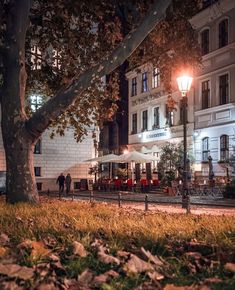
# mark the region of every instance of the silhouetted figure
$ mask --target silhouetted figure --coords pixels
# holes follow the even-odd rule
[[[68,195],[71,189],[71,185],[72,179],[69,173],[68,173],[65,179],[66,190],[66,194]]]
[[[58,176],[57,181],[56,183],[59,184],[59,194],[63,193],[64,191],[65,175],[64,177],[63,173],[62,173]]]

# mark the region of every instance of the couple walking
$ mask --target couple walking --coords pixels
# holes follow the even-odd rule
[[[69,193],[71,189],[71,185],[72,179],[69,173],[65,176],[67,177],[65,177],[62,172],[58,177],[56,183],[59,184],[59,192],[60,194],[64,192],[64,184],[66,187],[66,194],[68,194]]]

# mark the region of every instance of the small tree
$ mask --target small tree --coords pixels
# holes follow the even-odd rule
[[[160,178],[163,185],[167,185],[169,186],[171,181],[175,179],[177,175],[177,173],[181,164],[183,156],[183,150],[182,143],[179,144],[167,142],[164,146],[161,147],[161,151],[160,160],[158,163],[158,170],[159,178]]]
[[[158,164],[158,173],[163,185],[170,185],[172,180],[173,180],[177,177],[181,177],[182,179],[183,161],[183,146],[182,142],[180,143],[173,143],[167,142],[166,145],[165,145],[161,147],[161,151],[160,160]],[[188,162],[189,160],[187,171],[188,169],[188,178],[191,178],[191,165],[193,164],[194,160],[193,156],[192,156],[190,148],[188,153],[189,157]]]

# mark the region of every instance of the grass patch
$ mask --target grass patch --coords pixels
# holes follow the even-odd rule
[[[167,266],[163,269],[164,278],[161,282],[162,286],[169,284],[180,285],[198,285],[208,278],[219,278],[217,282],[210,281],[213,289],[232,289],[235,285],[234,274],[224,269],[225,263],[235,263],[235,228],[234,217],[228,216],[213,216],[205,215],[199,216],[180,214],[155,213],[132,210],[123,210],[109,204],[96,204],[92,206],[88,203],[82,202],[59,201],[55,199],[43,200],[40,205],[29,205],[25,204],[11,205],[0,203],[0,233],[6,234],[10,239],[10,243],[7,247],[11,249],[12,253],[17,254],[17,264],[31,267],[46,261],[42,260],[31,263],[29,262],[30,252],[19,252],[18,245],[26,240],[43,241],[52,252],[58,254],[62,267],[53,269],[60,277],[56,283],[64,283],[64,278],[76,280],[79,275],[88,269],[96,276],[111,270],[115,271],[120,275],[107,282],[99,285],[98,289],[133,289],[139,285],[153,282],[145,273],[128,276],[119,265],[105,264],[99,261],[97,254],[92,247],[93,240],[98,239],[109,249],[109,254],[116,256],[118,251],[127,251],[141,257],[140,248],[143,247],[154,255],[159,255],[167,262]],[[89,253],[87,257],[72,257],[71,246],[73,241],[80,241]],[[49,269],[43,280],[30,283],[51,283],[51,273]],[[201,257],[195,257],[189,253],[199,253]]]

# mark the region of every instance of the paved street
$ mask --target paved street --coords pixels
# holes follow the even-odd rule
[[[221,196],[214,196],[208,195],[210,196],[190,196],[190,203],[193,205],[202,205],[213,206],[220,207],[218,206],[226,207],[235,208],[235,199],[225,199]],[[164,194],[148,193],[148,201],[153,204],[157,203],[162,204],[181,204],[182,200],[181,196],[168,196]],[[146,194],[142,193],[121,192],[121,199],[126,202],[130,202],[141,203],[145,201]],[[104,201],[118,201],[118,192],[102,192],[94,191],[93,194],[94,199]],[[85,200],[90,198],[90,191],[84,191],[73,194],[76,199],[83,199]],[[72,195],[69,196],[72,198]]]
[[[235,216],[235,200],[229,199],[225,199],[221,197],[205,196],[194,196],[190,198],[191,204],[191,214],[200,214],[223,215],[230,215]],[[182,208],[182,201],[180,196],[166,196],[159,194],[152,194],[148,194],[149,203],[148,204],[148,210],[155,212],[180,213],[184,213],[187,211]],[[89,200],[91,198],[98,202],[109,202],[114,204],[118,206],[118,193],[97,192],[93,192],[93,195],[91,196],[90,192],[81,192],[64,198],[69,199],[75,198],[73,200]],[[145,200],[146,194],[137,193],[122,192],[121,197],[121,206],[126,209],[145,210]]]

